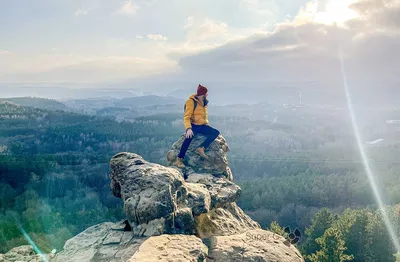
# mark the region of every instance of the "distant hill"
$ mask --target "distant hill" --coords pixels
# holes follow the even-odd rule
[[[3,102],[7,101],[16,104],[24,106],[34,107],[43,109],[56,110],[67,110],[67,106],[61,102],[57,101],[58,100],[44,98],[32,97],[14,97],[12,98],[0,98],[0,103]]]
[[[126,120],[131,120],[139,116],[139,114],[135,109],[131,109],[122,107],[106,107],[96,111],[95,114],[96,116],[107,117],[112,117],[116,119],[117,121]]]
[[[28,96],[33,97],[43,97],[55,99],[76,99],[80,98],[83,99],[95,97],[107,97],[120,98],[142,95],[145,93],[132,88],[128,86],[123,89],[118,86],[113,84],[107,85],[101,85],[101,88],[97,88],[92,84],[75,84],[71,83],[43,84],[4,84],[0,83],[1,96],[6,97],[24,97]]]
[[[112,98],[102,98],[80,99],[72,99],[64,100],[65,105],[72,109],[77,110],[81,112],[92,114],[104,113],[101,109],[105,109],[105,111],[109,112],[111,111],[115,113],[118,111],[121,111],[117,113],[122,113],[121,108],[134,109],[136,110],[141,109],[141,111],[145,110],[147,113],[148,109],[146,108],[156,107],[160,107],[165,106],[169,107],[178,105],[182,108],[185,101],[182,99],[178,99],[173,97],[148,95],[150,96],[129,97],[120,99]],[[120,108],[117,110],[115,109]]]
[[[147,96],[131,97],[117,100],[115,100],[115,106],[134,108],[153,106],[176,104],[183,104],[184,100],[169,96],[160,96],[151,95]]]
[[[160,134],[158,122],[166,122],[168,119],[161,118],[155,123],[150,123],[146,120],[137,119],[135,122],[119,122],[108,116],[130,114],[127,118],[134,119],[135,110],[112,108],[100,111],[98,116],[88,115],[66,111],[57,110],[50,110],[18,105],[8,102],[0,102],[0,146],[5,145],[15,154],[32,154],[43,153],[48,154],[66,152],[84,153],[91,152],[102,153],[109,157],[116,153],[119,147],[129,150],[133,150],[137,147],[132,147],[129,143],[148,143],[145,141],[136,141],[140,138],[153,139],[165,140],[165,147],[173,142],[172,139],[179,135],[179,129],[175,128],[171,124]],[[146,157],[154,152],[154,148],[146,147],[150,150]],[[118,146],[112,144],[117,142]],[[169,137],[170,133],[174,136]]]
[[[14,120],[12,123],[12,127],[16,127],[21,126],[29,128],[36,128],[40,127],[49,126],[55,124],[67,125],[75,123],[77,121],[88,121],[92,117],[72,112],[52,110],[20,105],[9,101],[0,101],[0,119],[4,120],[8,119],[10,120]],[[7,123],[3,121],[4,125],[0,125],[0,129],[3,128],[8,128]],[[18,119],[24,121],[15,121]]]
[[[131,110],[127,108],[117,107],[106,107],[101,109],[96,112],[99,115],[108,115],[116,113],[125,113],[131,111]]]

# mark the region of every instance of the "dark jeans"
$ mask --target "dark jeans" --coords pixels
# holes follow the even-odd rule
[[[208,148],[213,141],[217,138],[220,133],[218,130],[211,127],[207,125],[196,125],[192,124],[192,130],[194,134],[194,135],[201,134],[205,136],[206,136],[206,140],[199,146],[201,147]],[[178,157],[183,159],[187,151],[192,140],[192,138],[186,138],[183,143]]]

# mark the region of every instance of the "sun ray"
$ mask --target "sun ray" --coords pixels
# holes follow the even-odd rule
[[[351,93],[348,85],[347,76],[345,69],[342,49],[339,45],[339,55],[341,73],[343,81],[344,89],[351,121],[354,134],[362,162],[371,188],[374,196],[375,200],[379,207],[379,211],[381,212],[384,223],[394,246],[396,250],[396,252],[400,252],[400,245],[398,237],[396,236],[396,232],[390,219],[385,209],[385,206],[382,200],[380,192],[376,181],[375,176],[372,170],[366,153],[363,144],[359,128],[357,123],[352,101]]]

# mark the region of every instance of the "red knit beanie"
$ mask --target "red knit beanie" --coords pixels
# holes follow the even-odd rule
[[[206,87],[199,84],[197,91],[197,95],[199,96],[204,95],[208,92],[208,89]]]

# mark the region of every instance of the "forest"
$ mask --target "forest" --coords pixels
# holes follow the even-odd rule
[[[228,115],[226,107],[220,106],[210,110],[210,123],[221,131],[231,148],[228,158],[235,180],[244,190],[238,204],[265,228],[279,231],[280,227],[298,228],[303,234],[298,246],[307,261],[395,261],[395,250],[371,190],[348,117],[342,109],[293,108],[269,104],[232,108],[235,113]],[[111,194],[109,187],[109,160],[116,153],[126,151],[138,153],[149,161],[166,165],[166,153],[183,132],[181,111],[172,110],[160,114],[159,108],[154,114],[141,116],[137,110],[117,110],[90,108],[90,113],[67,110],[58,103],[44,101],[20,105],[18,100],[0,103],[0,253],[4,253],[13,247],[27,243],[20,230],[25,230],[44,252],[61,249],[65,241],[92,225],[106,221],[116,221],[123,219],[122,202]],[[360,119],[362,133],[366,141],[385,136],[384,144],[364,146],[389,215],[395,227],[395,234],[400,235],[400,165],[397,157],[400,152],[400,127],[386,125],[382,119],[399,116],[398,112],[384,110],[379,114],[365,113]],[[116,117],[122,112],[127,115],[123,119]]]

